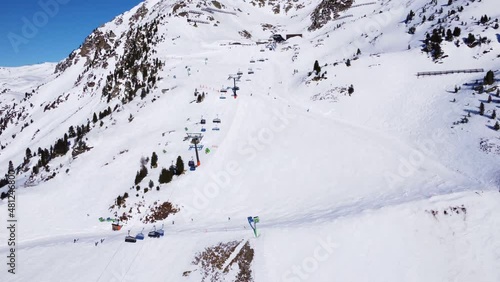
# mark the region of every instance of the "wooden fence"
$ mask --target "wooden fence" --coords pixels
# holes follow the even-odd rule
[[[369,3],[365,3],[353,5],[349,8],[354,8],[362,6],[371,5],[376,4],[376,2],[367,2]]]
[[[456,70],[438,71],[418,72],[416,77],[425,76],[446,75],[450,74],[463,73],[479,73],[484,72],[484,69],[465,69],[463,70]]]

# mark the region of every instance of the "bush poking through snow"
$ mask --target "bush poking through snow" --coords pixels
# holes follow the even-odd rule
[[[175,207],[169,202],[165,202],[160,205],[156,206],[154,206],[150,209],[150,213],[143,218],[143,223],[152,223],[166,219],[169,215],[177,213],[179,209]],[[155,201],[155,205],[157,204]]]
[[[202,276],[202,282],[207,281],[221,281],[229,279],[236,279],[233,281],[246,282],[254,281],[252,275],[251,266],[254,256],[254,251],[250,246],[249,242],[246,242],[236,255],[231,261],[228,261],[231,256],[241,242],[239,241],[231,241],[226,243],[220,243],[214,246],[206,248],[203,252],[196,254],[192,264],[197,265]],[[238,272],[236,277],[225,277],[233,267],[238,267]],[[183,276],[188,277],[193,270],[183,272]]]

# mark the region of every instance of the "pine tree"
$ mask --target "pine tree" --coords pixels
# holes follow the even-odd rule
[[[405,21],[406,25],[407,24],[412,20],[415,15],[415,13],[411,10],[407,16],[407,17]]]
[[[93,121],[92,119],[93,123],[96,123],[98,121],[96,113],[94,111],[93,117]]]
[[[493,71],[489,70],[484,78],[484,84],[487,85],[491,85],[493,84],[495,79],[494,80],[494,75]]]
[[[170,183],[173,177],[173,173],[168,170],[164,168],[163,167],[159,177],[159,180],[158,180],[160,184]]]
[[[158,182],[161,184],[165,183],[166,171],[168,171],[164,168],[163,167],[159,176]]]
[[[480,22],[483,24],[489,21],[489,19],[487,15],[485,15],[481,17]]]
[[[496,114],[496,110],[493,110],[492,116],[491,119],[496,119],[497,115]]]
[[[318,61],[316,60],[314,64],[313,70],[316,72],[316,75],[319,75],[321,71],[321,67],[319,65]]]
[[[14,166],[12,161],[9,161],[8,168],[8,172],[10,173],[14,173]]]
[[[466,43],[471,44],[475,42],[475,36],[472,34],[470,32],[466,40]]]
[[[490,94],[488,97],[488,98],[487,102],[490,103],[492,102],[492,98]]]
[[[480,108],[480,115],[484,115],[484,112],[485,108],[483,103],[481,101]]]
[[[446,41],[450,42],[453,41],[453,34],[451,30],[449,28],[446,33]]]
[[[348,93],[350,97],[353,93],[354,91],[354,89],[353,85],[350,85],[349,89],[348,87]]]
[[[351,66],[351,62],[350,59],[347,59],[346,64],[347,67],[350,67]]]
[[[123,202],[123,200],[122,196],[118,196],[116,199],[116,204],[117,206],[121,206]]]
[[[494,130],[498,131],[499,129],[500,131],[500,125],[498,121],[497,121],[494,126],[494,128],[493,126]]]
[[[184,163],[181,157],[182,156],[178,156],[177,160],[176,161],[176,175],[181,175],[184,171]]]
[[[441,46],[438,44],[433,44],[432,47],[432,55],[435,60],[439,59],[443,54]]]
[[[158,157],[156,153],[154,152],[153,151],[151,158],[151,168],[156,168],[157,166]]]
[[[147,168],[145,166],[141,166],[141,169],[137,172],[134,183],[135,183],[136,186],[138,184],[147,176],[148,172]]]
[[[70,126],[68,130],[69,136],[71,138],[75,137],[76,135],[75,131],[73,126]]]
[[[440,34],[438,29],[434,29],[432,34],[430,38],[430,41],[434,43],[440,44],[441,43],[443,39],[442,40],[442,35]]]
[[[26,159],[30,159],[32,157],[32,153],[30,149],[28,147],[26,150],[25,157],[26,155]]]
[[[455,27],[453,32],[453,36],[455,37],[459,37],[461,33],[461,29],[459,27]]]
[[[154,187],[154,183],[153,180],[150,180],[149,182],[149,186],[148,184],[149,188],[153,188]]]

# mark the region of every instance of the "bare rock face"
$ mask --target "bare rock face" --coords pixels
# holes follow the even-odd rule
[[[350,8],[354,1],[352,0],[323,0],[316,8],[311,15],[311,19],[312,23],[308,30],[313,31],[318,29],[322,27],[330,21],[340,16],[338,13],[346,10]]]
[[[73,58],[74,60],[78,52],[74,51],[67,57],[67,58],[57,64],[55,68],[55,73],[61,73],[63,72],[69,67],[73,64]]]
[[[56,65],[55,73],[61,73],[74,64],[76,64],[81,58],[85,59],[85,65],[88,67],[107,67],[106,61],[111,57],[116,55],[114,51],[120,43],[117,39],[117,35],[111,30],[104,33],[101,28],[96,28],[90,35],[86,37],[84,41],[80,47],[72,52],[67,58]],[[143,4],[131,18],[129,22],[130,29],[138,21],[146,16],[148,10]],[[118,15],[113,22],[117,25],[121,25],[123,22],[123,17]]]

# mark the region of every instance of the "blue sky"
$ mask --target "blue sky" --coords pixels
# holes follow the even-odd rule
[[[72,50],[78,48],[83,41],[94,29],[111,20],[116,16],[139,4],[142,0],[21,0],[17,1],[5,1],[0,8],[0,66],[17,66],[48,62],[58,62],[70,54]]]

